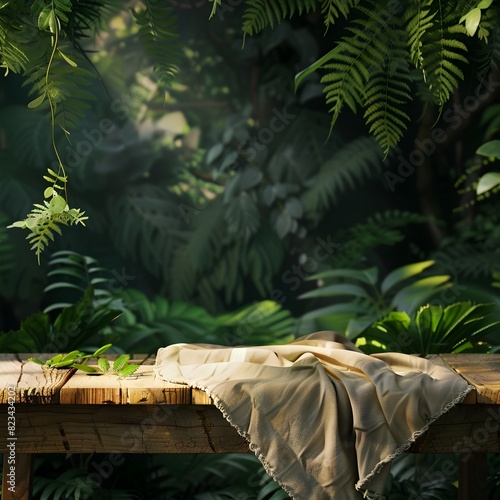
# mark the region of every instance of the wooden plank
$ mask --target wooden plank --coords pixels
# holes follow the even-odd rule
[[[447,364],[464,378],[472,385],[476,387],[477,399],[477,404],[500,404],[500,354],[442,354],[441,357]]]
[[[249,451],[246,442],[224,418],[219,410],[211,405],[129,405],[125,408],[117,405],[38,405],[18,404],[16,408],[16,453],[214,453],[236,453]],[[0,452],[6,452],[6,410],[5,405],[0,405]]]
[[[433,354],[435,355],[429,355],[425,357],[435,364],[445,367],[451,370],[455,371],[446,361],[442,355]],[[473,389],[468,393],[464,399],[461,404],[477,404],[477,390]]]
[[[148,364],[140,366],[138,370],[133,376],[120,379],[115,375],[91,375],[81,372],[75,373],[60,390],[60,404],[146,404],[191,404],[191,388],[182,384],[171,384],[154,377],[153,366]]]
[[[202,405],[206,405],[213,404],[213,401],[211,397],[204,391],[200,389],[193,388],[192,391],[192,404]]]
[[[31,356],[35,356],[47,359],[52,356],[51,354],[41,355],[25,355],[14,358],[10,355],[3,354],[1,359],[0,366],[0,385],[1,383],[0,403],[4,403],[8,401],[9,393],[9,387],[15,387],[15,399],[17,403],[55,404],[59,403],[59,390],[72,375],[75,370],[61,370],[47,369],[35,363],[27,361],[26,357]]]
[[[27,454],[15,453],[15,465],[9,465],[7,458],[9,454],[4,454],[4,461],[2,477],[2,500],[28,500],[32,498],[31,491],[33,476],[33,455]],[[9,467],[14,467],[13,472]],[[14,472],[14,475],[8,475]]]
[[[487,490],[486,486],[487,482],[487,472],[488,468],[487,463],[487,454],[483,453],[476,453],[466,460],[459,459],[459,485],[458,500],[487,499]]]
[[[409,451],[417,453],[460,453],[468,459],[474,453],[500,452],[500,405],[492,405],[482,404],[480,405],[458,405],[440,417],[437,421],[430,425],[428,432],[419,438]]]

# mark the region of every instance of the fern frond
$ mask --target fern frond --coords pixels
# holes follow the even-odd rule
[[[195,296],[209,311],[219,311],[223,303],[228,304],[235,300],[241,303],[244,299],[245,292],[251,284],[262,297],[266,297],[272,289],[272,281],[279,269],[283,258],[283,246],[277,235],[265,225],[246,242],[228,233],[224,215],[226,208],[221,199],[217,198],[207,206],[194,218],[194,231],[186,245],[178,249],[172,269],[171,290],[180,300],[192,300]]]
[[[34,194],[26,184],[17,179],[12,176],[1,177],[3,178],[0,184],[0,206],[5,213],[8,214],[11,219],[17,219],[23,217],[29,211],[32,204],[32,195]]]
[[[382,161],[382,153],[373,138],[361,137],[350,142],[345,146],[338,149],[321,167],[310,189],[304,193],[301,199],[302,203],[310,217],[319,217],[336,202],[340,194],[344,193],[349,188],[353,189],[363,181],[379,172]]]
[[[458,64],[469,62],[464,55],[467,51],[467,47],[460,37],[465,35],[465,28],[459,24],[455,18],[442,11],[441,3],[439,1],[435,11],[430,10],[426,17],[428,21],[424,29],[420,26],[418,40],[422,42],[421,50],[418,60],[414,59],[418,68],[422,70],[424,79],[435,98],[435,102],[440,106],[444,105],[458,86],[464,75]],[[432,21],[429,20],[432,12]]]
[[[2,289],[0,292],[2,295],[5,293],[3,289],[5,277],[11,272],[15,264],[15,248],[6,231],[7,222],[8,218],[4,213],[0,212],[0,284],[2,284]]]
[[[351,34],[343,37],[336,47],[329,53],[328,60],[321,68],[328,72],[320,81],[325,84],[324,91],[326,95],[326,101],[330,106],[332,117],[331,127],[333,127],[345,103],[355,113],[358,106],[364,106],[366,98],[366,87],[373,77],[377,77],[385,73],[383,68],[390,64],[387,55],[387,47],[391,47],[391,36],[394,32],[401,39],[401,30],[394,29],[393,25],[397,20],[393,17],[387,17],[385,10],[379,5],[374,3],[372,11],[362,6],[356,8],[365,16],[353,20],[347,29]],[[372,84],[372,90],[380,89],[381,80]],[[401,96],[400,92],[404,87],[400,87],[392,92]],[[398,51],[398,66],[402,58]],[[376,110],[372,108],[369,114],[373,114]],[[401,127],[395,120],[393,124]],[[370,100],[375,96],[371,93]],[[370,101],[371,106],[375,103]]]
[[[107,274],[105,269],[99,266],[98,262],[94,258],[71,251],[59,251],[52,254],[51,258],[48,264],[51,270],[47,273],[50,283],[45,287],[44,292],[47,293],[62,292],[64,302],[50,303],[52,304],[44,309],[45,313],[58,309],[68,307],[80,300],[88,289],[92,289],[93,301],[93,307],[97,307],[102,304],[111,302],[112,296],[110,290],[113,288],[111,280]],[[76,292],[76,296],[74,300],[70,301]]]
[[[432,0],[422,0],[422,1],[411,3],[405,13],[405,19],[407,23],[406,27],[408,34],[408,43],[410,51],[410,57],[412,62],[416,67],[420,67],[422,63],[422,39],[425,35],[433,26],[433,19],[436,15],[436,12],[431,12],[430,7],[432,3]]]
[[[475,63],[475,69],[478,74],[478,78],[484,78],[492,70],[498,70],[500,66],[500,26],[498,22],[500,14],[500,6],[492,6],[486,10],[482,16],[478,29],[478,35],[477,48],[471,60]]]
[[[38,263],[40,263],[41,254],[50,241],[54,241],[54,233],[61,235],[60,224],[68,226],[79,224],[85,225],[85,221],[89,218],[83,214],[86,213],[78,209],[70,209],[63,197],[55,194],[49,202],[44,200],[43,204],[34,204],[34,207],[25,220],[15,222],[7,227],[14,228],[28,229],[29,233],[26,238],[29,242],[37,257]]]
[[[179,215],[179,199],[161,187],[148,184],[144,184],[126,189],[123,195],[111,200],[109,204],[109,210],[112,222],[110,230],[112,239],[115,245],[124,256],[140,262],[153,275],[162,278],[167,282],[172,259],[176,249],[187,237],[186,225]]]
[[[41,498],[87,498],[95,494],[94,487],[94,483],[88,480],[88,472],[80,468],[75,467],[67,470],[61,473],[55,478],[49,478],[41,477],[36,480],[34,484],[33,491],[34,495],[41,495]]]
[[[405,38],[403,29],[392,29],[390,44],[387,48],[384,65],[374,71],[369,80],[366,87],[364,104],[365,112],[364,116],[366,124],[370,126],[369,132],[373,135],[383,149],[385,156],[398,144],[403,135],[409,121],[409,116],[402,110],[411,98],[409,85],[410,81],[409,66],[407,58],[407,52],[403,49]]]
[[[483,244],[475,244],[468,242],[458,241],[454,241],[453,244],[449,245],[435,253],[434,257],[446,272],[458,276],[478,278],[479,277],[489,277],[495,269],[498,264],[499,258],[499,253],[497,248],[489,248]]]
[[[379,212],[365,221],[357,224],[335,235],[335,240],[346,242],[337,251],[335,257],[335,268],[344,268],[357,267],[361,263],[368,261],[368,256],[374,252],[379,246],[392,246],[405,240],[405,230],[412,224],[419,224],[428,223],[428,218],[419,214],[405,211],[395,210],[387,210],[389,211]]]
[[[132,288],[127,288],[118,295],[125,305],[125,312],[111,325],[111,334],[119,344],[121,348],[129,352],[137,351],[152,353],[156,351],[158,347],[180,342],[191,342],[220,343],[221,336],[215,334],[217,322],[207,311],[200,307],[178,301],[170,301],[160,295],[150,299],[142,292]]]
[[[65,131],[73,130],[79,125],[87,110],[92,108],[89,102],[96,99],[95,95],[87,89],[95,77],[93,73],[85,68],[86,62],[84,58],[73,50],[68,44],[60,44],[59,49],[52,60],[48,80],[46,77],[50,46],[50,37],[45,37],[45,43],[46,53],[30,70],[28,76],[22,84],[32,86],[28,94],[40,98],[44,96],[50,96],[54,107],[55,126]],[[38,104],[30,105],[46,111],[49,107],[49,100],[45,99]],[[69,56],[73,64],[68,63]]]
[[[258,33],[268,26],[274,27],[274,24],[291,17],[297,12],[300,16],[303,12],[308,13],[316,8],[316,0],[249,0],[243,18],[243,32],[247,35],[251,36]]]
[[[327,29],[335,23],[336,19],[338,19],[341,15],[347,18],[349,13],[351,9],[359,3],[359,0],[322,0],[321,11],[324,18],[324,22]]]
[[[123,8],[124,0],[78,0],[77,2],[73,2],[72,9],[68,16],[68,21],[64,27],[65,32],[70,40],[76,44],[79,40],[88,37],[90,32],[98,30],[102,26],[104,16],[108,15],[113,12],[117,12]]]
[[[40,113],[36,113],[24,106],[18,105],[15,105],[6,107],[0,111],[0,122],[9,124],[5,131],[6,135],[6,148],[5,152],[7,157],[2,163],[3,174],[11,165],[13,171],[18,170],[20,166],[30,165],[39,169],[50,162],[53,158],[53,151],[51,143],[50,129],[47,125],[47,117]],[[26,147],[27,143],[31,147]]]
[[[178,36],[175,32],[175,19],[172,8],[168,7],[163,0],[144,0],[145,9],[141,11],[132,10],[135,20],[139,27],[139,31],[138,35],[147,57],[153,65],[153,69],[157,74],[161,85],[166,86],[178,71],[176,64],[178,59],[179,48],[179,44],[177,40]]]
[[[291,340],[291,333],[293,332],[295,322],[289,311],[283,310],[281,306],[275,302],[268,300],[254,303],[239,310],[230,312],[217,317],[220,333],[224,338],[225,344],[234,345],[263,345],[283,343]]]
[[[68,22],[68,16],[72,9],[72,0],[53,0],[53,4],[55,13],[59,19],[66,23]]]
[[[23,10],[14,4],[17,2],[9,2],[0,9],[0,67],[5,68],[7,74],[9,70],[15,73],[21,73],[25,70],[29,60],[26,50],[26,38],[22,33],[27,29],[23,27],[22,18]]]
[[[244,241],[248,241],[251,237],[260,228],[260,214],[255,192],[242,191],[228,202],[227,206],[227,210],[225,214],[225,219],[228,225],[228,231],[237,236],[243,238]]]

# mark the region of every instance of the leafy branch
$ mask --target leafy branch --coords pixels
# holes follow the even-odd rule
[[[66,100],[68,92],[61,88],[58,82],[51,78],[51,72],[57,58],[73,69],[78,65],[60,49],[60,41],[61,20],[68,22],[67,14],[71,12],[72,4],[67,0],[53,0],[48,6],[34,4],[34,8],[38,7],[38,28],[40,32],[50,31],[51,49],[49,58],[42,81],[36,82],[39,71],[34,71],[34,86],[32,91],[38,90],[42,93],[28,104],[28,108],[37,108],[47,101],[50,109],[51,127],[51,138],[52,148],[57,159],[58,167],[57,173],[50,169],[44,179],[52,184],[44,190],[44,197],[51,201],[44,200],[42,204],[34,204],[34,207],[24,220],[14,222],[9,228],[16,228],[28,229],[29,233],[26,239],[31,243],[31,250],[34,250],[39,264],[41,254],[45,247],[49,244],[49,240],[54,241],[54,233],[62,234],[60,225],[73,225],[78,223],[85,225],[84,221],[88,219],[80,209],[71,209],[68,204],[67,187],[67,175],[57,147],[55,136],[55,127],[57,122],[65,134],[69,135],[67,128],[61,124],[58,118],[57,104]]]
[[[81,209],[70,208],[65,198],[58,193],[58,190],[65,190],[67,178],[60,175],[48,168],[48,175],[43,178],[53,185],[46,188],[43,195],[51,201],[44,200],[42,204],[34,204],[34,207],[24,220],[15,222],[7,227],[14,228],[28,229],[30,232],[26,238],[31,243],[31,250],[34,250],[39,264],[41,254],[46,246],[49,244],[49,240],[54,241],[54,233],[61,235],[62,233],[60,226],[61,224],[66,226],[80,224],[85,226],[85,222],[88,218]]]
[[[86,354],[78,350],[72,351],[66,354],[59,354],[45,361],[32,357],[28,358],[28,361],[34,362],[47,368],[74,368],[89,373],[101,375],[107,373],[111,373],[121,377],[125,377],[131,375],[137,371],[139,365],[129,363],[130,355],[124,354],[120,356],[111,364],[108,359],[101,357],[113,344],[107,344],[97,349],[93,354]],[[97,366],[92,366],[88,365],[88,360],[97,359]]]

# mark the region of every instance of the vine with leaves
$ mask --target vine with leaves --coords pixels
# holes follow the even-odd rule
[[[0,67],[5,68],[5,77],[9,72],[20,73],[25,77],[24,85],[31,85],[30,94],[38,94],[28,105],[28,109],[48,109],[51,126],[51,143],[57,166],[55,170],[49,168],[44,178],[50,185],[44,190],[44,199],[42,203],[37,203],[24,219],[12,223],[7,227],[25,229],[29,231],[27,238],[40,264],[41,254],[56,234],[62,235],[61,226],[84,225],[88,218],[80,208],[70,208],[67,188],[68,178],[56,139],[56,130],[60,129],[70,143],[70,130],[78,126],[90,106],[88,102],[96,97],[86,89],[94,73],[83,67],[90,60],[80,44],[80,39],[85,38],[89,31],[98,32],[107,11],[115,7],[122,7],[120,0],[89,2],[76,2],[72,0],[26,0],[21,2],[0,2]],[[175,62],[179,51],[175,41],[174,18],[171,9],[158,0],[145,0],[142,7],[131,12],[139,28],[138,36],[163,86],[167,85],[176,72]]]

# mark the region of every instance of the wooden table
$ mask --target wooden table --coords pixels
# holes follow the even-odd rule
[[[141,365],[135,375],[121,380],[112,375],[96,376],[73,370],[48,370],[25,360],[32,355],[46,360],[53,355],[0,354],[0,452],[4,453],[2,488],[4,500],[30,499],[33,455],[37,453],[107,453],[111,465],[124,453],[240,453],[249,451],[246,443],[226,421],[204,392],[181,385],[166,383],[155,378],[153,373],[154,357],[133,356],[132,361]],[[448,366],[456,371],[475,387],[466,400],[432,424],[428,432],[417,441],[410,451],[418,453],[460,453],[460,499],[485,498],[486,452],[500,452],[500,355],[457,355],[430,356],[431,361]]]

